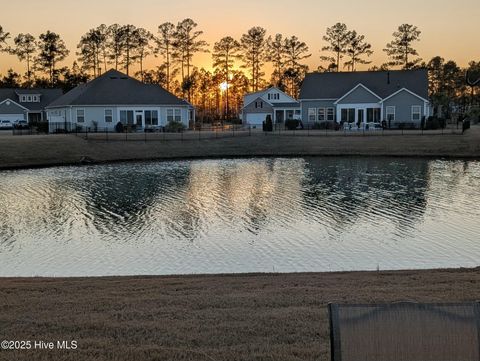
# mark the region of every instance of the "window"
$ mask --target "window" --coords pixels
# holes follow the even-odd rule
[[[21,102],[26,102],[27,98],[25,95],[22,95],[21,98]]]
[[[77,122],[83,123],[85,120],[85,113],[84,109],[77,109],[76,112],[76,116]]]
[[[109,123],[113,121],[113,111],[110,109],[105,109],[105,122]]]
[[[174,121],[181,122],[181,109],[167,109],[167,122]]]
[[[125,125],[130,124],[128,125],[133,125],[134,119],[134,112],[131,110],[121,110],[120,113],[120,122]]]
[[[145,124],[147,125],[151,125],[155,126],[158,125],[158,111],[154,110],[146,110],[145,113]]]
[[[380,123],[380,108],[367,108],[367,122],[371,123],[372,122],[376,123]]]
[[[421,117],[421,106],[412,106],[412,121],[420,121]]]
[[[301,114],[301,110],[300,109],[296,109],[295,111],[295,115],[300,115]]]
[[[325,108],[318,108],[318,121],[325,121]]]
[[[317,111],[316,108],[308,108],[308,120],[312,122],[314,122],[316,119],[316,115]]]
[[[27,96],[27,100],[28,102],[32,102],[32,96],[28,95],[30,96]]]
[[[327,108],[327,121],[334,121],[335,119],[334,112],[334,108]]]
[[[387,121],[395,121],[395,106],[387,106],[386,109],[386,117]]]
[[[354,123],[355,121],[355,109],[353,108],[345,108],[341,109],[341,121],[343,122]]]
[[[263,108],[263,102],[259,101],[261,102],[255,102],[255,108]]]

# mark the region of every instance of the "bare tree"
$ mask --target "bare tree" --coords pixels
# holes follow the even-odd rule
[[[101,71],[101,64],[106,62],[106,54],[105,52],[107,39],[106,26],[102,25],[94,29],[89,30],[86,34],[82,36],[77,47],[80,51],[77,54],[84,70],[93,70],[94,77],[100,75]]]
[[[409,24],[403,24],[399,26],[397,31],[393,33],[394,38],[391,42],[387,44],[384,50],[390,58],[390,65],[395,66],[400,66],[404,69],[410,69],[415,67],[422,60],[418,56],[417,50],[413,47],[413,43],[419,41],[421,32],[417,27]],[[418,57],[413,59],[412,57]]]
[[[308,70],[308,66],[302,63],[302,61],[310,57],[309,48],[306,43],[301,41],[295,36],[291,36],[290,38],[286,38],[284,42],[286,72],[285,74],[289,80],[289,92],[291,96],[296,97],[297,95],[300,83],[305,74]]]
[[[251,81],[251,86],[254,91],[258,91],[263,77],[266,74],[261,70],[267,58],[266,53],[267,47],[266,30],[261,27],[253,27],[247,31],[247,33],[242,35],[241,39],[242,57],[244,64],[242,67],[250,69]]]
[[[228,118],[229,114],[229,94],[230,72],[233,67],[235,59],[237,59],[241,56],[239,55],[240,47],[240,43],[228,35],[227,37],[222,38],[219,42],[215,42],[212,56],[213,60],[213,67],[218,68],[223,72],[225,81],[226,103],[225,113],[225,117]]]
[[[150,32],[143,28],[138,28],[134,30],[133,38],[134,44],[133,53],[134,51],[133,58],[139,63],[140,67],[139,74],[143,83],[144,80],[143,72],[144,74],[143,63],[145,58],[151,54],[153,50],[153,47],[151,43],[153,39],[153,35]]]
[[[120,63],[123,49],[123,32],[122,27],[118,24],[113,24],[108,27],[107,32],[108,37],[107,38],[107,56],[110,61],[114,64],[116,71]]]

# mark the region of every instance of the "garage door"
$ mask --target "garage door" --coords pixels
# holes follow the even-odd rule
[[[247,113],[247,124],[252,125],[262,125],[262,124],[265,120],[267,115],[269,115],[268,113]],[[271,114],[270,114],[271,117],[273,115]]]
[[[0,114],[0,121],[3,120],[9,120],[12,124],[17,121],[20,120],[25,120],[24,114]]]

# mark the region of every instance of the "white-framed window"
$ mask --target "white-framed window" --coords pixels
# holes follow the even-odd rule
[[[301,110],[300,109],[296,109],[295,111],[295,115],[300,115],[301,114]]]
[[[76,119],[78,123],[82,123],[85,122],[85,110],[83,109],[77,109],[76,112]]]
[[[105,109],[104,115],[105,121],[105,122],[109,123],[113,121],[113,110],[111,109]]]
[[[327,121],[333,121],[335,120],[334,109],[335,108],[330,107],[328,108],[327,109]]]
[[[342,108],[341,111],[341,121],[343,122],[350,123],[354,123],[355,121],[355,113],[356,109],[354,108]]]
[[[386,106],[386,120],[389,121],[395,121],[395,110],[396,110],[395,106]]]
[[[167,109],[167,122],[174,121],[181,122],[181,109]]]
[[[28,97],[27,95],[27,100],[28,102],[32,102],[32,97],[30,94]]]
[[[26,102],[27,101],[27,97],[24,95],[22,95],[21,98],[21,102]]]
[[[158,125],[158,111],[156,110],[145,110],[145,124],[148,125],[154,125],[154,126]]]
[[[317,120],[320,121],[325,121],[325,108],[318,108],[318,116]]]
[[[414,121],[420,121],[421,117],[421,106],[415,105],[416,106],[412,106],[411,111],[411,120]]]
[[[308,108],[308,118],[309,122],[314,122],[316,119],[317,109],[315,108]]]
[[[259,102],[255,102],[255,108],[263,108],[263,102],[261,101]]]

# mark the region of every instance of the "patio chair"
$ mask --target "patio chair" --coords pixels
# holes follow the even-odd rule
[[[329,304],[331,351],[331,361],[480,361],[480,303],[436,304],[402,303],[367,305],[349,305]]]

